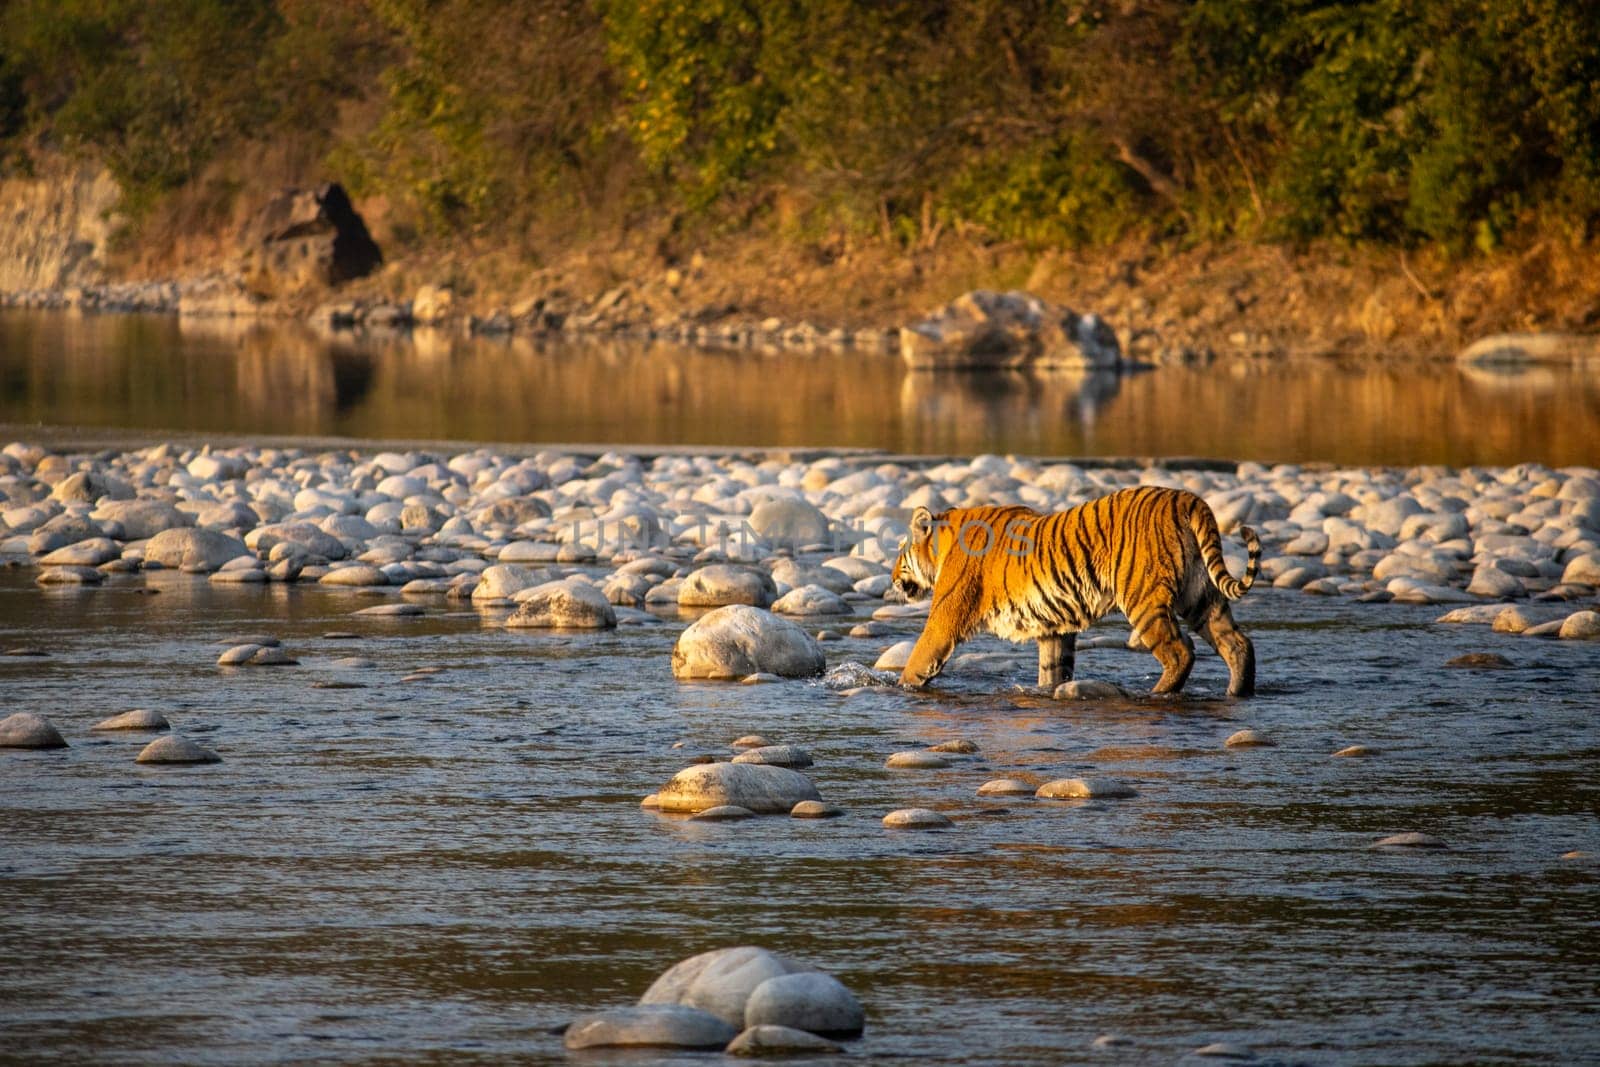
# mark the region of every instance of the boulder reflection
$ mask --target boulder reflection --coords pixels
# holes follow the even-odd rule
[[[902,416],[908,426],[921,428],[920,448],[951,448],[942,429],[959,427],[962,435],[1005,441],[1020,435],[1036,439],[1058,438],[1069,427],[1093,428],[1098,412],[1118,395],[1123,377],[1114,371],[1063,371],[1040,372],[1010,371],[976,373],[935,371],[911,372],[904,376],[899,390]]]

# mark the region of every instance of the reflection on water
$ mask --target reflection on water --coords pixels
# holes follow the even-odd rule
[[[999,669],[954,665],[931,695],[884,688],[847,696],[804,681],[755,687],[674,683],[667,664],[681,623],[579,635],[506,630],[471,610],[399,620],[350,615],[371,598],[326,587],[225,588],[177,571],[111,578],[100,591],[41,590],[17,570],[0,572],[0,650],[24,643],[49,650],[49,659],[0,658],[5,710],[44,711],[73,746],[60,752],[0,752],[0,1063],[563,1062],[554,1027],[582,1011],[630,1002],[671,962],[708,948],[754,942],[795,954],[839,976],[868,1006],[868,1030],[852,1058],[922,1064],[1168,1063],[1212,1040],[1246,1044],[1274,1064],[1600,1063],[1595,1014],[1597,867],[1561,854],[1599,848],[1593,694],[1600,678],[1592,647],[1429,625],[1437,608],[1377,606],[1258,588],[1238,608],[1261,656],[1261,696],[1243,704],[1221,700],[1225,669],[1202,653],[1185,696],[1066,706],[1011,691],[1035,669],[1028,649],[979,638]],[[637,803],[698,752],[729,754],[728,741],[750,731],[806,747],[817,760],[809,773],[845,818],[702,824],[641,811]],[[192,770],[135,765],[144,737],[88,732],[106,714],[152,706],[226,759]],[[1139,790],[1134,800],[1080,803],[975,796],[987,778],[1119,777]],[[261,632],[280,636],[300,667],[226,670],[214,666],[219,635]],[[1157,668],[1149,655],[1100,646],[1080,653],[1080,674],[1146,688]],[[981,751],[939,772],[886,771],[887,754],[962,737]],[[936,835],[885,831],[882,813],[913,804],[946,811],[957,826]],[[1393,853],[1371,844],[1405,829],[1440,835],[1450,850]],[[828,643],[829,662],[872,660],[894,635]],[[1471,650],[1500,651],[1517,666],[1487,675],[1442,666]],[[1222,739],[1246,724],[1276,739],[1276,748],[1225,750]],[[1328,756],[1352,741],[1381,750],[1366,761]],[[1133,1040],[1120,1054],[1089,1046],[1108,1030]],[[631,1065],[721,1061],[636,1053]],[[358,681],[365,689],[313,689],[325,680]]]
[[[1435,364],[1342,366],[1318,362],[1229,362],[1208,368],[1168,367],[1128,376],[1071,373],[911,374],[894,357],[862,353],[766,356],[629,341],[547,342],[477,339],[427,330],[381,337],[320,334],[302,324],[3,311],[0,315],[0,423],[253,435],[274,434],[461,441],[868,447],[911,453],[1013,452],[1057,456],[1174,456],[1356,463],[1595,463],[1600,430],[1600,378],[1592,372],[1548,366],[1512,375]]]

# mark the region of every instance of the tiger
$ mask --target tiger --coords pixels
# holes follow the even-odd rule
[[[952,509],[937,515],[917,506],[891,575],[892,584],[910,601],[932,594],[929,616],[900,676],[902,686],[921,687],[938,675],[958,644],[982,628],[1014,643],[1034,639],[1039,645],[1039,686],[1051,689],[1072,678],[1076,635],[1115,608],[1124,613],[1138,641],[1155,655],[1163,671],[1152,692],[1159,694],[1179,692],[1193,669],[1193,642],[1178,628],[1180,619],[1216,649],[1230,670],[1229,696],[1250,697],[1255,690],[1255,652],[1251,640],[1236,627],[1229,604],[1253,587],[1259,568],[1261,544],[1253,529],[1242,527],[1237,531],[1249,554],[1242,581],[1229,573],[1215,516],[1203,499],[1187,491],[1147,485],[1118,491],[1062,512],[1043,514],[1019,505]]]

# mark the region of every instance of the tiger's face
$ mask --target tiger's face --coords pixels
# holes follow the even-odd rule
[[[896,559],[891,576],[893,585],[909,600],[921,599],[931,594],[937,579],[939,567],[935,517],[924,507],[918,507],[914,512],[908,535]]]

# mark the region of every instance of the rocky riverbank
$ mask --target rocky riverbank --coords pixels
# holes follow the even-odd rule
[[[0,559],[37,569],[40,584],[85,587],[137,580],[141,572],[176,568],[221,584],[315,582],[394,599],[360,609],[368,613],[420,616],[446,603],[469,603],[509,626],[584,628],[656,624],[684,609],[724,608],[686,631],[672,665],[682,676],[738,679],[753,674],[804,675],[822,671],[829,624],[865,614],[902,623],[919,619],[927,604],[902,604],[887,575],[912,509],[1006,503],[1058,510],[1130,484],[1171,484],[1205,496],[1226,532],[1249,523],[1265,543],[1261,580],[1281,589],[1364,601],[1449,605],[1444,621],[1492,624],[1501,631],[1583,639],[1600,634],[1594,600],[1600,583],[1600,475],[1592,468],[1338,469],[1246,463],[1222,470],[1079,466],[995,456],[935,464],[836,454],[805,461],[727,455],[578,455],[552,450],[521,458],[480,450],[459,453],[311,451],[289,448],[191,449],[164,444],[128,452],[72,454],[14,442],[0,453]]]

